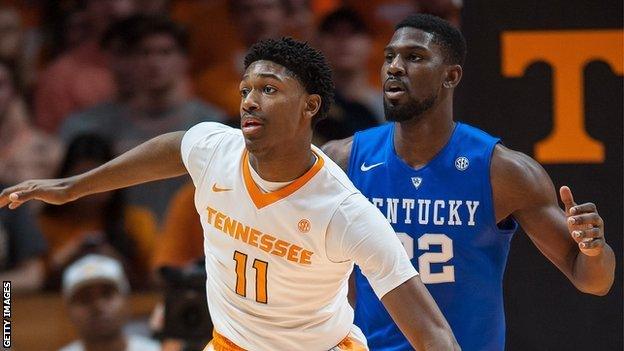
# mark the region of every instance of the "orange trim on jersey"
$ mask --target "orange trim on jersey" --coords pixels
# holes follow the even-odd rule
[[[336,348],[342,351],[368,351],[369,349],[363,344],[359,341],[355,339],[350,336],[352,334],[348,334],[337,346],[336,344]]]
[[[213,338],[205,348],[204,351],[247,351],[240,347],[228,339],[217,332],[213,330]],[[369,351],[369,349],[363,344],[350,336],[352,334],[348,334],[338,345],[334,346],[341,351]]]
[[[204,351],[212,350],[217,351],[247,351],[240,347],[228,339],[217,332],[213,330],[213,338],[206,347]]]
[[[313,151],[317,158],[317,159],[313,166],[304,174],[288,185],[276,191],[265,193],[260,190],[252,178],[250,169],[248,151],[245,149],[242,164],[242,168],[245,185],[249,194],[257,209],[260,209],[278,201],[292,194],[303,186],[315,175],[320,171],[324,164],[323,158],[315,152]]]

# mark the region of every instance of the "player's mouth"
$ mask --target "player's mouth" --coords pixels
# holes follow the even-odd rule
[[[397,100],[403,97],[407,94],[407,90],[405,86],[401,81],[395,80],[387,80],[384,86],[384,95],[387,99],[392,100]]]
[[[250,115],[244,115],[241,124],[241,128],[243,133],[248,137],[253,136],[261,131],[264,126],[264,122],[260,118],[254,117]]]

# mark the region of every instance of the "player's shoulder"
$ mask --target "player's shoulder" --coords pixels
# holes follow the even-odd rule
[[[353,136],[347,138],[338,140],[333,140],[328,142],[321,147],[321,150],[341,168],[342,170],[346,171],[348,168],[348,164],[353,142]]]
[[[516,193],[522,196],[528,194],[542,192],[553,186],[550,178],[542,166],[535,160],[529,156],[521,152],[510,149],[498,143],[494,149],[491,162],[491,180],[495,192]]]

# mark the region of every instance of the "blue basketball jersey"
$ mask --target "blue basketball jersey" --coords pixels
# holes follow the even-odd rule
[[[505,324],[502,290],[502,281],[512,235],[518,226],[512,219],[503,229],[498,227],[495,218],[490,180],[490,163],[493,150],[499,140],[478,129],[458,122],[448,143],[428,164],[416,171],[397,156],[393,142],[395,124],[391,123],[355,134],[349,164],[348,175],[356,186],[388,219],[400,238],[412,262],[449,323],[463,350],[504,350]],[[376,296],[365,277],[356,269],[357,301],[355,311],[355,322],[366,335],[371,350],[412,350],[409,344]]]

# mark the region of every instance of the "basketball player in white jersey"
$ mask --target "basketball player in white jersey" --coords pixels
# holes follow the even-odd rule
[[[241,82],[241,131],[216,123],[202,123],[185,132],[169,133],[151,140],[102,166],[78,176],[62,179],[28,181],[4,190],[0,195],[0,205],[15,208],[33,198],[58,205],[91,194],[189,173],[196,187],[195,203],[205,235],[204,246],[206,257],[208,303],[215,329],[214,337],[206,350],[367,350],[366,342],[358,328],[353,325],[353,311],[347,300],[348,280],[354,262],[358,264],[380,298],[413,347],[419,350],[451,350],[459,348],[445,319],[422,283],[386,219],[355,188],[338,166],[311,144],[313,123],[327,113],[332,96],[331,73],[322,55],[306,44],[289,39],[263,41],[252,47],[245,60],[246,71]]]

